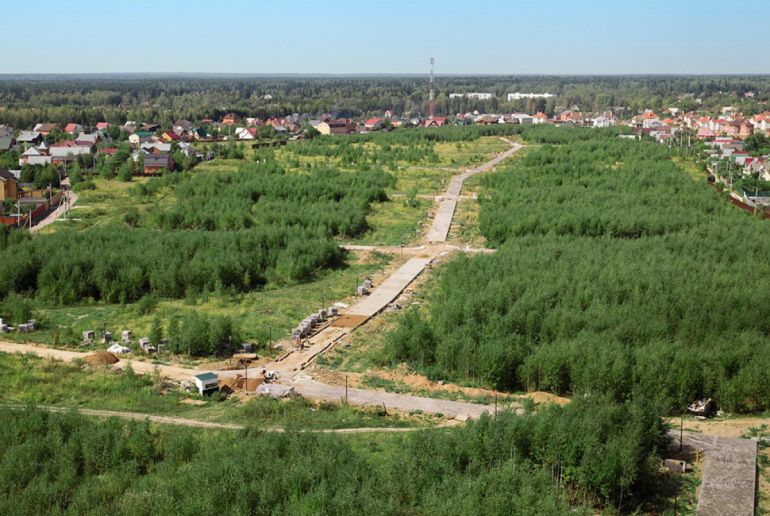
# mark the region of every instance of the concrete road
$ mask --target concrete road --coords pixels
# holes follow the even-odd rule
[[[753,516],[755,509],[755,502],[758,446],[756,440],[714,436],[684,431],[683,436],[683,445],[702,452],[704,458],[700,491],[697,510],[698,516]],[[669,432],[675,444],[679,444],[679,430],[673,430]]]
[[[504,138],[501,138],[512,146],[511,148],[492,159],[479,166],[469,170],[452,178],[445,193],[442,197],[438,208],[434,217],[433,223],[427,235],[426,240],[430,243],[445,242],[447,238],[453,217],[462,189],[465,180],[475,175],[488,171],[524,147],[520,144],[516,143]]]

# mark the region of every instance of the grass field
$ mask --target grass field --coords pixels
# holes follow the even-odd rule
[[[182,417],[199,420],[245,424],[267,428],[281,427],[310,429],[400,426],[419,426],[435,423],[436,419],[423,415],[410,416],[384,413],[376,408],[357,408],[335,404],[315,404],[304,399],[280,400],[254,397],[241,400],[236,394],[227,399],[216,397],[201,397],[195,392],[186,392],[177,385],[155,376],[137,375],[130,372],[119,372],[102,367],[60,362],[27,355],[0,353],[0,404],[27,404],[122,411]],[[182,403],[191,399],[200,404]]]

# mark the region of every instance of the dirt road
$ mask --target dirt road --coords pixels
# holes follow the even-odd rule
[[[161,376],[175,380],[182,381],[188,381],[196,374],[203,372],[204,370],[189,369],[175,366],[158,365],[146,362],[133,360],[122,359],[110,366],[116,369],[124,369],[130,365],[134,372],[141,374],[149,374],[158,371]],[[82,360],[92,353],[56,349],[32,344],[22,344],[6,342],[0,342],[0,351],[11,353],[30,353],[45,358],[51,358],[68,362],[71,362],[78,359]]]
[[[92,409],[73,407],[74,408],[53,406],[37,405],[36,409],[54,413],[65,413],[74,411],[84,416],[106,418],[116,418],[139,421],[149,421],[156,424],[181,426],[210,429],[241,430],[246,429],[246,425],[212,422],[193,419],[135,412],[130,412]],[[369,433],[397,433],[450,427],[445,424],[432,427],[369,427],[334,429],[300,430],[304,432],[317,433],[333,433],[346,434]],[[21,405],[0,405],[0,409],[13,410],[24,410],[28,407]],[[281,433],[286,429],[279,427],[266,427],[259,430],[266,432]]]
[[[78,199],[78,195],[71,189],[69,178],[62,179],[63,195],[64,196],[62,204],[31,228],[29,232],[34,233],[53,223],[68,212],[74,206]]]

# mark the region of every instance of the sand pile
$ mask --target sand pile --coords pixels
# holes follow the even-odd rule
[[[89,355],[84,358],[85,362],[94,365],[111,365],[116,363],[120,360],[116,356],[111,353],[104,351],[98,351],[94,353]]]

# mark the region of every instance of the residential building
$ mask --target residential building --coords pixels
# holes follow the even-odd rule
[[[6,169],[0,167],[0,184],[2,187],[0,190],[0,201],[15,201],[19,196],[19,181],[15,176]]]
[[[233,126],[231,125],[235,125],[240,121],[240,117],[237,114],[233,113],[228,113],[223,117],[222,122],[223,124]]]
[[[508,101],[518,100],[523,99],[546,99],[551,98],[556,96],[553,94],[547,93],[527,93],[516,92],[512,93],[508,93],[507,97]]]
[[[22,131],[16,138],[17,143],[22,144],[39,145],[44,139],[44,135],[36,131]]]
[[[82,133],[84,130],[83,126],[79,124],[75,123],[68,123],[64,128],[63,132],[70,134]]]
[[[350,122],[352,121],[345,119],[339,119],[335,120],[331,120],[319,122],[315,127],[322,135],[332,135],[349,134],[355,132],[355,125]]]
[[[144,163],[143,164],[143,175],[156,175],[162,173],[166,170],[171,170],[173,167],[173,161],[170,155],[166,152],[150,153],[146,152],[142,154]]]
[[[57,124],[49,123],[39,123],[32,129],[36,132],[41,133],[44,137],[49,135],[53,130],[57,128]]]
[[[428,128],[429,127],[441,127],[447,124],[447,117],[434,117],[424,121],[424,127]]]
[[[490,100],[494,97],[492,93],[476,92],[471,92],[469,93],[450,93],[449,96],[450,99],[455,98],[465,98],[479,100]]]
[[[94,133],[88,134],[81,132],[75,139],[75,143],[80,146],[88,146],[92,147],[96,145],[102,139],[98,133]]]

